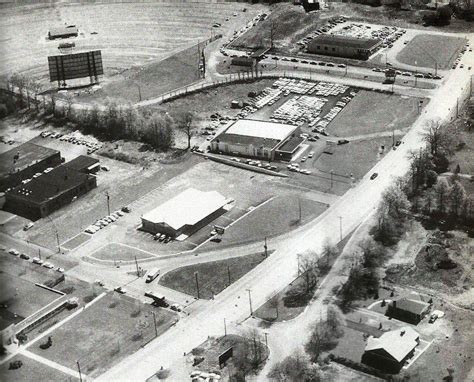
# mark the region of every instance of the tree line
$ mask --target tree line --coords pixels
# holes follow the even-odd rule
[[[187,111],[175,111],[172,117],[166,113],[146,110],[139,110],[130,104],[119,104],[113,100],[107,100],[103,108],[96,104],[91,107],[80,107],[74,105],[74,99],[68,93],[64,98],[60,98],[56,92],[45,94],[42,85],[38,82],[20,74],[15,73],[8,78],[7,85],[8,93],[4,94],[0,100],[0,118],[23,109],[37,117],[52,121],[55,125],[62,126],[68,124],[86,134],[91,134],[103,139],[110,140],[127,139],[145,143],[158,150],[166,151],[172,148],[175,142],[175,129],[182,129],[187,136],[188,140],[187,150],[191,145],[191,138],[193,134],[192,123],[194,118],[193,114]]]

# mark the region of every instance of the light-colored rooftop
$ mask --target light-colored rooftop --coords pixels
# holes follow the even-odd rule
[[[142,219],[149,221],[156,224],[160,223],[164,223],[177,231],[186,225],[194,225],[203,219],[227,204],[226,198],[216,191],[205,192],[193,188],[189,188],[151,211],[143,215]]]
[[[227,134],[231,134],[254,137],[281,140],[287,138],[296,128],[296,126],[285,124],[263,121],[242,119],[237,121],[228,128],[225,132]]]
[[[373,350],[382,349],[392,356],[398,362],[402,361],[418,344],[417,339],[420,335],[410,327],[406,326],[399,329],[387,332],[382,335],[378,338],[373,337],[369,337],[365,351],[369,351]]]

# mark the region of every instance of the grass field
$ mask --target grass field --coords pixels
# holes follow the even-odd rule
[[[29,382],[33,380],[40,381],[57,382],[72,381],[79,381],[79,379],[38,362],[23,355],[16,355],[15,357],[0,366],[0,380],[7,382],[7,381],[24,382]],[[21,368],[14,370],[9,370],[8,368],[10,363],[15,361],[21,361],[23,364]]]
[[[381,132],[388,131],[405,129],[411,126],[418,117],[418,106],[419,98],[412,98],[404,97],[371,91],[361,90],[337,116],[327,127],[327,131],[331,134],[342,137],[348,137]],[[428,100],[424,100],[422,105],[426,106]]]
[[[415,66],[435,69],[436,65],[435,61],[436,61],[439,69],[443,69],[450,68],[460,50],[466,42],[465,38],[461,38],[446,36],[431,34],[423,34],[415,36],[397,55],[396,59],[402,63]]]
[[[161,61],[155,62],[144,67],[143,70],[131,68],[123,72],[112,81],[106,83],[97,91],[89,95],[84,94],[79,97],[82,100],[104,102],[108,96],[122,102],[136,102],[157,96],[180,87],[190,84],[200,79],[198,69],[199,56],[197,44]]]
[[[60,295],[37,286],[33,283],[16,276],[1,272],[0,275],[0,285],[2,285],[1,298],[0,303],[8,305],[8,309],[0,309],[0,330],[6,327],[11,323],[16,323],[29,316],[49,303],[60,297]]]
[[[363,337],[364,333],[344,326],[344,335],[339,340],[338,344],[335,349],[331,350],[332,354],[350,359],[355,362],[360,362],[366,346],[366,341]]]
[[[92,254],[91,256],[97,259],[101,260],[105,260],[130,261],[135,259],[145,259],[153,256],[142,251],[119,244],[115,243],[111,243],[101,248]]]
[[[353,141],[348,144],[336,146],[336,150],[332,155],[323,153],[315,163],[315,167],[324,172],[329,174],[332,169],[336,175],[337,173],[342,175],[352,173],[355,179],[360,179],[378,162],[378,152],[381,145],[385,145],[385,151],[390,150],[392,143],[392,137],[383,137],[374,139]],[[400,139],[396,135],[394,139]]]
[[[239,257],[187,266],[176,269],[165,274],[159,279],[159,284],[178,291],[197,297],[197,291],[195,279],[195,272],[198,272],[198,279],[200,295],[200,299],[210,299],[219,293],[231,284],[243,276],[265,259],[264,254],[258,253]],[[230,274],[230,284],[229,281],[229,272]]]
[[[158,334],[163,333],[175,319],[175,314],[165,310],[151,307],[133,299],[111,292],[75,317],[51,333],[53,344],[48,350],[42,350],[38,347],[43,341],[34,344],[29,350],[46,358],[71,368],[76,368],[76,360],[80,361],[82,370],[90,376],[99,374],[109,368],[120,360],[138,350],[144,344],[155,336],[152,311],[156,314]]]
[[[217,246],[227,245],[262,240],[266,237],[276,236],[294,228],[301,224],[304,224],[313,219],[322,213],[327,209],[327,205],[302,198],[298,198],[295,194],[276,197],[267,203],[258,208],[226,230],[221,243],[217,244],[211,242],[207,244],[205,248],[211,248]],[[299,202],[301,205],[301,221],[299,221]]]

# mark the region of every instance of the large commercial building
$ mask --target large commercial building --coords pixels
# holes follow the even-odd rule
[[[227,205],[232,201],[227,199],[219,193],[215,191],[204,192],[193,188],[190,188],[142,216],[142,229],[153,234],[159,233],[168,235],[179,240],[183,240],[195,232],[211,222],[227,211]]]
[[[368,339],[365,351],[362,357],[362,362],[369,365],[389,373],[398,373],[406,361],[414,355],[415,348],[419,343],[419,334],[410,327],[402,327],[402,328],[384,333],[380,337],[376,338],[371,336]]]
[[[332,56],[366,60],[380,48],[382,44],[381,39],[368,39],[334,35],[319,35],[308,44],[308,53]]]
[[[61,164],[60,151],[30,143],[25,143],[21,145],[1,154],[0,155],[0,192],[16,186],[24,180],[29,179],[36,173],[44,171],[47,167],[54,167]]]
[[[295,151],[301,142],[299,139],[299,128],[292,125],[254,120],[237,120],[224,131],[213,139],[210,143],[211,151],[216,152],[221,152],[225,154],[255,158],[266,160],[284,159],[288,157],[287,150],[285,144],[290,141],[295,142],[289,145],[291,153]],[[284,153],[280,154],[280,147]]]
[[[95,176],[80,172],[64,164],[24,184],[20,185],[5,194],[6,200],[3,210],[34,220],[44,217],[77,199],[80,196],[85,194],[98,185]]]

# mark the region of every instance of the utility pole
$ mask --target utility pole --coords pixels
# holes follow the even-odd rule
[[[332,170],[330,171],[331,183],[330,187],[332,190],[333,186],[333,175],[334,171]]]
[[[339,229],[340,227],[340,240],[341,242],[343,237],[342,232],[342,216],[339,216],[339,220],[340,222],[339,227],[340,225]]]
[[[137,258],[135,254],[135,261],[137,273],[137,277],[140,277],[139,268]]]
[[[110,215],[110,196],[108,191],[105,192],[107,201],[108,215]]]
[[[227,329],[226,324],[226,320],[224,317],[224,336],[227,336]]]
[[[41,258],[41,251],[39,247],[38,249],[38,256],[40,260]]]
[[[251,289],[245,289],[248,291],[249,301],[250,312],[250,316],[253,316],[252,302],[251,297]]]
[[[264,241],[264,255],[266,259],[268,255],[267,239],[265,236]]]
[[[155,332],[155,338],[158,337],[157,325],[156,320],[156,315],[154,311],[152,311],[153,317],[154,326]]]
[[[200,299],[199,283],[198,280],[198,273],[197,271],[193,274],[195,275],[195,279],[197,292],[197,299]]]
[[[230,287],[231,283],[231,277],[230,268],[231,267],[227,266],[228,280],[228,284]]]
[[[265,343],[266,347],[268,347],[268,343],[267,339],[268,333],[266,332],[264,332],[265,338]]]
[[[55,229],[55,232],[57,241],[58,253],[62,252],[61,251],[60,245],[59,236],[57,229]]]
[[[301,200],[298,196],[298,207],[299,215],[298,222],[300,222],[301,224],[302,216],[301,201]]]
[[[79,375],[80,381],[81,382],[82,382],[82,376],[80,366],[80,364],[78,360],[76,361]]]
[[[301,254],[297,254],[297,275],[300,276],[300,260]]]

